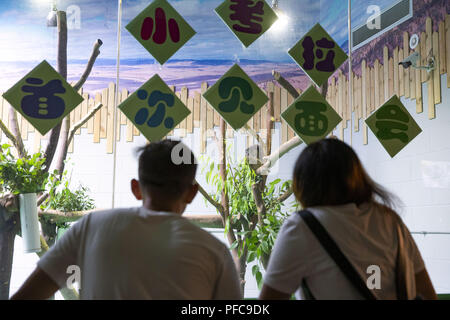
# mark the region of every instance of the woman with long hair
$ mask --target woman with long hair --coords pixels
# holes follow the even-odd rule
[[[366,172],[356,154],[350,146],[336,139],[325,139],[310,145],[303,150],[296,162],[293,177],[293,185],[295,197],[304,210],[292,214],[283,225],[277,237],[265,277],[260,299],[289,299],[294,292],[298,299],[404,299],[418,297],[425,299],[436,299],[436,295],[419,251],[409,231],[395,211],[398,199],[372,180]],[[409,296],[398,293],[405,290],[409,291]]]

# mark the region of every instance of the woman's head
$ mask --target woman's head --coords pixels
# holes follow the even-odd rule
[[[393,196],[386,191],[369,177],[356,154],[350,146],[337,139],[324,139],[307,146],[300,155],[295,165],[293,181],[294,191],[296,197],[303,207],[334,205],[340,205],[350,203],[355,203],[359,205],[365,202],[373,201],[376,196],[386,205],[391,207],[393,203]]]

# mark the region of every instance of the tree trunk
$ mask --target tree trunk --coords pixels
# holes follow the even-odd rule
[[[19,229],[19,214],[16,212],[10,212],[6,209],[15,201],[13,197],[6,197],[1,199],[0,204],[0,300],[5,300],[9,299],[10,285],[10,281],[12,269],[14,250],[14,243],[15,237]]]
[[[45,222],[45,219],[42,219],[41,222],[42,234],[49,247],[53,246],[56,240],[57,232],[57,228],[56,224],[49,222]]]
[[[67,21],[66,12],[62,11],[57,11],[58,44],[57,69],[59,74],[65,79],[67,80],[67,44],[68,40]],[[45,164],[46,166],[45,170],[48,171],[53,160],[57,147],[61,129],[61,123],[52,129],[47,147],[45,153],[46,160]]]
[[[243,295],[245,291],[245,287],[246,283],[245,278],[247,266],[247,249],[245,249],[245,253],[242,253],[241,257],[239,259],[239,275],[241,282],[241,288]]]
[[[12,271],[12,267],[14,251],[14,242],[16,233],[10,224],[4,229],[0,230],[0,300],[5,300],[9,299],[10,285],[10,280]]]

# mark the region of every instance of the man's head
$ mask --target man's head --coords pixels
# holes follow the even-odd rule
[[[131,184],[132,192],[138,200],[143,200],[143,204],[146,208],[157,211],[168,211],[182,214],[188,204],[192,202],[198,190],[198,186],[195,182],[195,177],[197,166],[195,157],[189,148],[180,142],[169,140],[163,140],[163,141],[151,143],[139,149],[139,167],[138,171],[139,181],[132,179]]]

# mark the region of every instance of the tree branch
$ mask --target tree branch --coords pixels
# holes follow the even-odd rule
[[[270,172],[270,168],[285,154],[294,148],[298,146],[303,143],[301,139],[297,136],[296,136],[291,139],[279,147],[279,149],[266,158],[264,164],[256,170],[256,173],[260,175],[268,175]]]
[[[46,192],[42,194],[37,200],[37,204],[38,208],[49,196],[49,193]]]
[[[6,125],[5,125],[1,119],[0,120],[0,127],[1,131],[3,131],[8,139],[10,140],[13,145],[17,148],[17,142],[14,136],[9,130]]]
[[[285,201],[293,194],[293,190],[292,186],[282,194],[276,201],[281,203]]]
[[[59,123],[56,127],[52,129],[47,147],[45,153],[46,162],[45,163],[46,171],[47,173],[53,160],[58,144],[60,133],[61,133],[62,123]],[[94,44],[93,50],[90,58],[84,72],[81,77],[79,81],[74,85],[74,89],[77,91],[83,86],[88,77],[97,58],[100,53],[99,47],[103,44],[99,38]],[[59,71],[62,75],[64,72],[63,63],[62,63]],[[63,163],[60,167],[64,167]]]
[[[84,125],[88,120],[94,116],[97,111],[101,109],[103,105],[100,103],[98,103],[85,117],[75,124],[73,126],[69,131],[69,134],[67,146],[68,147],[71,142],[72,141],[76,131]]]
[[[253,136],[262,147],[264,152],[265,155],[267,151],[267,147],[260,135],[254,130],[247,125],[249,124],[245,124],[244,128],[249,134]]]
[[[224,210],[223,206],[212,198],[200,184],[196,181],[197,185],[198,185],[199,191],[208,202],[215,207],[222,217],[224,216]]]
[[[265,156],[269,156],[272,150],[272,132],[274,120],[274,94],[273,90],[269,93],[269,101],[267,113],[267,128],[266,137],[267,147],[266,151]],[[271,85],[272,89],[273,89],[273,84],[271,81]]]
[[[15,139],[15,144],[14,144],[18,152],[19,157],[22,158],[26,155],[26,153],[20,131],[17,119],[17,114],[15,110],[11,107],[10,108],[10,114],[9,116],[11,120],[10,125],[11,123],[11,132],[13,135]]]
[[[258,224],[261,225],[264,218],[266,214],[266,209],[262,195],[261,184],[262,183],[256,183],[252,185],[252,191],[255,202],[256,208],[257,208],[258,220]]]
[[[63,172],[64,172],[65,162],[67,156],[68,146],[68,140],[69,132],[70,120],[69,116],[67,116],[62,120],[62,124],[60,134],[58,141],[59,153],[55,168],[60,176],[62,176]]]
[[[90,74],[97,58],[99,56],[100,52],[99,48],[102,46],[103,43],[99,38],[94,44],[92,53],[84,72],[81,77],[79,81],[73,86],[76,91],[78,91],[83,86]]]
[[[299,95],[299,94],[295,88],[283,77],[282,77],[280,73],[274,70],[273,69],[272,74],[274,79],[285,89],[286,89],[289,94],[295,99],[300,96]]]

